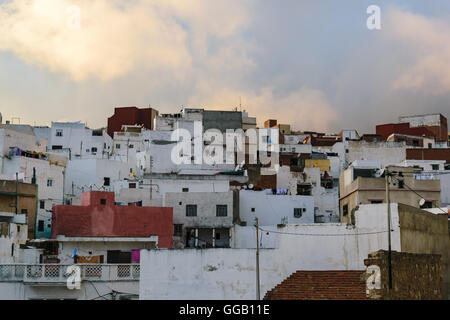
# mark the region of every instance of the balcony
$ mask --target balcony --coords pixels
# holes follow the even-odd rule
[[[50,264],[0,264],[0,282],[22,282],[30,284],[49,284],[66,283],[70,274],[65,273],[70,265]],[[80,268],[81,281],[101,281],[105,282],[118,281],[139,281],[140,273],[140,264],[74,264]]]

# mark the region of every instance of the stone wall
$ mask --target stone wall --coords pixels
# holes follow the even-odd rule
[[[441,262],[441,256],[437,254],[422,254],[400,253],[393,250],[391,255],[392,267],[392,290],[389,289],[388,251],[381,250],[369,254],[368,259],[364,259],[364,263],[367,267],[374,266],[379,266],[379,278],[375,277],[373,284],[375,288],[370,288],[368,283],[367,293],[369,299],[390,300],[435,300],[444,298],[441,290],[443,278],[443,270]],[[368,271],[367,276],[371,276]]]

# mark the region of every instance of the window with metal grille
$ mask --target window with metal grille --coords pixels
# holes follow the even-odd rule
[[[186,216],[192,216],[190,217],[197,216],[197,205],[186,205]]]
[[[294,208],[294,217],[296,218],[300,218],[302,217],[303,209],[304,208]]]
[[[219,217],[226,217],[227,215],[227,205],[216,205],[216,216]]]
[[[56,132],[56,136],[61,137],[63,136],[63,130],[59,129],[57,129]]]

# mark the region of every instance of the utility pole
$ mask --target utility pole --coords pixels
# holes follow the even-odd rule
[[[16,199],[15,212],[16,216],[18,213],[19,199],[18,190],[19,183],[18,178],[18,172],[16,172]]]
[[[259,228],[258,219],[256,216],[255,220],[256,234],[256,270],[257,294],[257,300],[260,300],[260,278],[259,259]]]
[[[386,167],[385,171],[386,191],[387,213],[388,219],[387,223],[388,227],[388,264],[389,286],[389,290],[393,289],[392,288],[392,272],[391,251],[391,222],[390,224],[391,218],[390,197],[389,181],[389,177],[391,174]]]
[[[154,157],[150,156],[150,205],[152,205],[152,172],[153,162],[153,158]]]

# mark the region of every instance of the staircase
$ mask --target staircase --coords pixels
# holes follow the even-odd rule
[[[361,276],[366,272],[362,270],[350,270],[336,271],[297,271],[291,275],[271,290],[266,293],[263,300],[367,300],[365,279]]]

